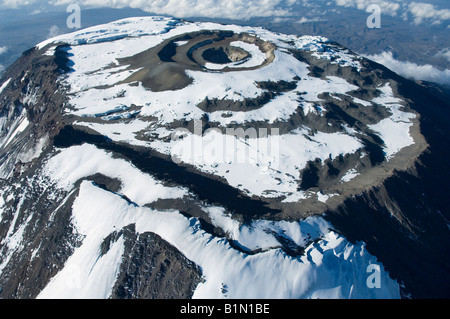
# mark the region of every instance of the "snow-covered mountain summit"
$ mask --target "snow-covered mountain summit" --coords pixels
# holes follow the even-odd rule
[[[321,37],[300,37],[275,34],[262,29],[206,23],[191,23],[165,18],[140,18],[126,20],[58,37],[37,46],[52,56],[58,43],[66,43],[72,70],[62,81],[69,89],[69,107],[65,111],[78,126],[88,127],[115,141],[150,148],[203,172],[219,178],[248,195],[279,200],[290,203],[314,198],[320,201],[348,192],[348,183],[370,186],[379,179],[380,170],[372,167],[390,160],[403,149],[421,141],[413,126],[418,116],[408,108],[406,101],[394,94],[395,85],[366,69],[361,58]],[[227,51],[242,52],[241,58],[232,62]],[[353,158],[339,163],[342,156]],[[183,133],[183,141],[173,136]],[[317,169],[323,177],[314,176]]]
[[[210,23],[196,23],[159,17],[125,19],[49,39],[26,52],[6,73],[0,88],[0,172],[2,187],[0,191],[0,296],[11,297],[162,298],[166,297],[229,298],[399,298],[402,282],[392,278],[362,241],[348,241],[325,217],[350,199],[382,184],[396,172],[409,169],[428,146],[419,126],[420,116],[389,71],[324,38],[277,34],[263,29]],[[367,281],[371,265],[378,269],[380,287],[372,288]],[[19,278],[12,276],[18,267],[25,269]]]

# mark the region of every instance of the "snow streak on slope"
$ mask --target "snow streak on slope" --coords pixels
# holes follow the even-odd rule
[[[154,232],[181,251],[185,256],[201,267],[205,281],[197,287],[194,297],[199,298],[399,298],[399,286],[382,270],[380,289],[368,289],[366,283],[368,266],[378,261],[365,250],[363,243],[351,244],[341,236],[330,230],[328,223],[318,216],[297,223],[260,221],[256,220],[250,225],[239,225],[220,207],[205,207],[205,212],[209,213],[216,226],[223,228],[240,245],[249,249],[262,249],[261,253],[247,254],[231,247],[228,239],[216,237],[204,231],[197,219],[185,217],[176,210],[158,211],[131,203],[120,195],[124,195],[132,201],[138,202],[142,196],[138,190],[128,187],[129,174],[145,183],[147,192],[156,195],[141,200],[141,204],[160,198],[169,198],[180,193],[181,189],[162,186],[145,174],[139,177],[137,172],[131,165],[89,145],[83,145],[64,150],[49,160],[45,168],[49,178],[60,182],[60,186],[69,190],[77,179],[88,175],[102,167],[101,172],[107,176],[119,179],[124,185],[119,194],[109,192],[88,181],[81,182],[79,194],[73,205],[73,223],[76,229],[84,238],[81,246],[76,249],[63,268],[40,294],[38,298],[108,298],[115,282],[123,255],[123,241],[121,237],[114,242],[106,254],[100,255],[100,246],[106,236],[131,224],[135,224],[137,233]],[[305,245],[305,253],[297,258],[289,256],[279,248],[271,248],[278,246],[275,234],[283,236],[299,245]],[[66,164],[73,169],[68,176]]]
[[[19,134],[26,129],[29,124],[30,124],[27,118],[27,113],[25,109],[24,109],[20,115],[8,129],[9,129],[8,134],[5,135],[3,139],[0,139],[0,147],[4,148],[5,147],[11,143],[16,137]]]
[[[0,87],[0,95],[6,87],[7,87],[11,80],[11,78],[8,79],[8,80],[3,83]]]

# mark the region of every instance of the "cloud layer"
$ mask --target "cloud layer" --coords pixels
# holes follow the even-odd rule
[[[47,38],[52,38],[60,34],[61,33],[58,26],[56,25],[54,25],[49,28],[49,34],[48,32]]]
[[[218,18],[245,19],[253,17],[286,16],[292,15],[291,7],[298,1],[294,0],[250,0],[246,1],[238,0],[155,0],[151,1],[143,0],[83,0],[78,3],[84,6],[121,8],[128,7],[141,9],[147,12],[170,15],[183,18],[190,17],[205,17]],[[67,5],[74,2],[71,0],[55,0],[49,3],[56,5]]]
[[[36,2],[36,0],[2,0],[0,4],[8,8],[17,8],[30,5]]]
[[[18,8],[35,4],[59,6],[65,6],[75,3],[87,7],[100,7],[123,8],[128,7],[142,10],[152,13],[169,15],[182,18],[193,17],[227,18],[234,19],[246,19],[254,17],[274,17],[303,16],[309,9],[320,10],[325,13],[332,5],[347,8],[354,8],[364,11],[371,5],[375,4],[380,7],[382,14],[401,18],[417,24],[438,24],[447,23],[450,19],[450,10],[439,8],[429,0],[425,2],[417,2],[413,0],[331,0],[327,1],[299,0],[184,0],[84,0],[77,1],[71,0],[53,0],[49,1],[37,0],[0,0],[0,6],[11,8]]]
[[[356,8],[360,10],[366,11],[370,5],[375,4],[380,7],[383,14],[387,14],[393,16],[397,15],[398,11],[401,7],[401,3],[397,0],[390,1],[380,0],[335,0],[336,5],[345,7],[349,7]]]
[[[415,24],[421,24],[425,22],[429,22],[433,24],[441,24],[443,21],[450,20],[450,9],[437,9],[434,5],[426,3],[421,3],[413,2],[408,5],[408,11],[412,14]]]
[[[441,84],[450,85],[450,69],[440,70],[433,66],[428,64],[426,65],[418,65],[414,63],[396,60],[391,52],[388,51],[375,55],[366,56],[366,57],[383,65],[387,67],[393,71],[404,77],[415,80],[421,80],[439,83]]]
[[[418,25],[423,25],[427,24],[438,25],[448,24],[450,20],[450,9],[442,9],[434,4],[409,0],[331,0],[325,1],[299,0],[165,0],[81,0],[77,2],[83,7],[103,7],[122,8],[129,7],[143,10],[150,13],[169,15],[182,18],[195,17],[226,18],[241,20],[257,17],[272,17],[274,21],[281,21],[285,19],[294,23],[299,23],[319,21],[319,18],[306,15],[309,11],[321,10],[324,14],[329,13],[332,7],[349,8],[354,8],[365,12],[370,5],[375,4],[380,6],[382,15],[388,15],[404,19]],[[404,76],[411,78],[449,84],[449,69],[442,71],[430,65],[418,65],[413,63],[399,61],[394,58],[391,52],[385,52],[370,57]],[[46,2],[39,0],[0,0],[3,7],[17,8],[33,4],[45,3],[54,6],[66,6],[75,2],[71,0],[53,0]],[[450,60],[450,52],[445,50],[436,55]],[[55,25],[49,32],[49,36],[57,34],[59,31]],[[0,46],[0,55],[8,49]],[[432,0],[421,0],[430,2]]]
[[[393,16],[400,16],[404,19],[407,20],[411,19],[414,24],[424,24],[422,23],[441,24],[449,20],[450,20],[450,9],[441,9],[430,3],[399,0],[334,0],[335,5],[350,8],[356,8],[365,11],[370,5],[375,4],[380,7],[382,14]]]

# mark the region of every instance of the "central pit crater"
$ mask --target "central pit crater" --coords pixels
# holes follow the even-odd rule
[[[128,65],[130,70],[138,70],[123,82],[127,83],[134,82],[141,82],[143,86],[153,91],[179,90],[186,87],[192,83],[192,79],[185,72],[189,70],[207,72],[234,72],[259,69],[273,62],[275,55],[275,45],[252,34],[221,30],[205,30],[182,34],[166,40],[158,45],[131,57],[119,60],[120,65]]]
[[[235,62],[239,62],[244,61],[250,58],[252,55],[243,49],[232,46],[227,47],[211,48],[205,50],[202,54],[202,58],[206,61],[217,64],[227,64]]]

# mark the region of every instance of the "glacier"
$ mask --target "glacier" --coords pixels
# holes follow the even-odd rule
[[[73,222],[78,233],[84,237],[82,245],[74,251],[64,266],[39,295],[38,298],[108,298],[117,275],[122,256],[123,244],[119,238],[105,255],[99,257],[99,249],[103,239],[111,233],[130,224],[135,224],[139,233],[154,232],[173,245],[187,257],[202,268],[204,280],[194,292],[194,298],[270,299],[317,298],[399,298],[399,285],[383,270],[381,275],[381,289],[368,289],[366,282],[368,275],[366,268],[372,264],[379,264],[376,258],[366,251],[363,243],[351,243],[330,229],[331,225],[319,216],[295,223],[257,220],[250,225],[240,225],[226,214],[222,207],[205,207],[205,211],[212,215],[216,225],[231,233],[231,237],[251,251],[261,249],[257,254],[250,254],[238,251],[230,246],[229,240],[215,237],[205,232],[196,218],[188,218],[175,211],[156,211],[142,206],[157,199],[178,196],[187,190],[164,187],[150,177],[140,173],[127,162],[113,158],[108,154],[88,144],[64,150],[49,160],[43,173],[68,191],[73,187],[71,183],[98,170],[110,177],[117,177],[124,182],[120,194],[125,195],[140,206],[131,204],[118,195],[102,189],[89,181],[83,181],[77,198],[73,205]],[[299,257],[291,257],[275,246],[280,245],[270,232],[281,233],[300,245],[306,244],[305,253]],[[225,284],[228,288],[226,293],[221,289]],[[147,198],[142,193],[142,189],[146,190]]]

